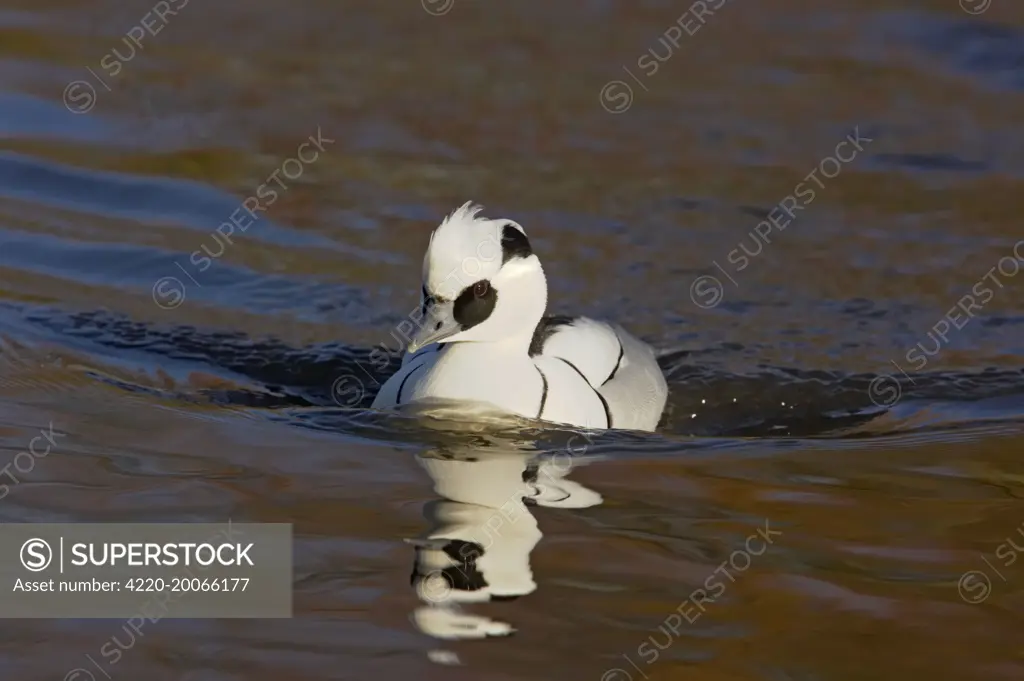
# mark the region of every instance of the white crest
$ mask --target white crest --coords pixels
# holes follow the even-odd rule
[[[520,226],[507,219],[489,219],[478,216],[484,207],[469,201],[452,212],[432,233],[424,261],[423,282],[431,293],[449,299],[456,297],[461,290],[482,279],[490,279],[498,274],[502,266],[502,229],[510,223],[522,231]]]

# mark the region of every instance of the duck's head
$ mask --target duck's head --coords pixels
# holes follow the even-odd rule
[[[524,230],[518,223],[507,219],[487,219],[477,216],[483,208],[468,202],[448,216],[432,233],[423,264],[423,304],[419,330],[411,340],[408,349],[411,353],[428,344],[466,341],[489,342],[507,341],[528,343],[546,308],[547,296],[546,280],[539,259],[534,255]]]

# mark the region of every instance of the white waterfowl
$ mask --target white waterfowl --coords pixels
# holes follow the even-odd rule
[[[567,478],[570,469],[588,462],[581,452],[573,452],[571,444],[568,450],[573,456],[542,457],[520,451],[473,447],[446,451],[434,450],[418,458],[434,483],[434,491],[442,497],[425,507],[425,515],[432,527],[421,538],[406,540],[416,548],[410,583],[424,604],[413,612],[413,620],[423,632],[441,639],[464,639],[506,635],[515,631],[509,623],[462,609],[473,604],[508,601],[533,593],[538,588],[529,557],[543,536],[529,508],[536,506],[559,508],[588,508],[602,503],[601,494]]]
[[[401,369],[387,381],[372,403],[376,409],[440,400],[487,406],[528,418],[595,429],[612,428],[651,431],[656,428],[667,400],[667,384],[651,348],[618,326],[583,317],[547,316],[547,281],[540,262],[522,227],[512,220],[478,218],[481,207],[468,202],[448,216],[432,234],[424,260],[419,329],[411,339]]]

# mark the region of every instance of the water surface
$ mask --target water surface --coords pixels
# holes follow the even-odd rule
[[[587,0],[559,3],[202,2],[124,3],[77,4],[51,1],[15,4],[0,12],[0,449],[8,492],[0,502],[3,522],[232,521],[295,523],[295,618],[287,620],[161,620],[130,636],[122,621],[8,621],[1,660],[7,678],[206,680],[414,678],[533,679],[1021,679],[1019,635],[1024,598],[1022,472],[1024,231],[1019,216],[1024,168],[1024,10],[1008,0],[955,0],[723,3],[698,18],[687,3]],[[425,239],[443,215],[470,198],[524,225],[549,274],[551,311],[616,319],[657,348],[672,394],[658,433],[591,435],[523,427],[491,434],[439,432],[410,417],[383,417],[366,409],[388,371],[373,349],[396,346],[395,329],[415,306]],[[453,538],[484,549],[440,582],[416,578]],[[13,461],[50,424],[60,436],[46,457]]]

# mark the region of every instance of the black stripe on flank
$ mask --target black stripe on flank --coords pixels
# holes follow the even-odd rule
[[[605,411],[606,417],[607,428],[613,428],[613,420],[609,405],[603,395],[595,389],[595,392],[599,398]]]
[[[617,362],[612,372],[608,377],[602,384],[602,386],[606,384],[614,378],[617,372],[621,365],[622,360],[624,355],[624,347],[621,342],[621,340],[618,340],[620,348],[620,351]]]
[[[427,363],[425,362],[419,364],[408,373],[403,379],[399,387],[396,399],[396,405],[400,405],[402,402],[402,394],[404,387],[406,383],[413,375],[417,371],[423,367]]]
[[[537,418],[541,419],[546,402],[548,391],[548,382],[544,373],[535,364],[535,367],[541,376],[543,384],[540,405]]]
[[[413,354],[412,359],[428,354],[441,352],[446,346],[439,343],[433,343],[418,350]]]
[[[606,427],[610,429],[612,426],[612,417],[609,406],[605,398],[597,389],[593,387],[579,369],[571,362],[560,357],[557,358],[564,362],[576,371],[580,376],[588,387],[589,387],[593,390],[600,400],[606,415]]]
[[[566,490],[560,490],[562,491],[564,496],[563,496],[558,499],[552,500],[548,500],[551,502],[558,503],[570,498],[571,494],[567,492],[564,491]]]
[[[530,356],[536,356],[542,354],[546,341],[557,331],[559,327],[569,325],[575,321],[575,318],[561,315],[544,316],[538,323],[533,334],[528,352]]]

